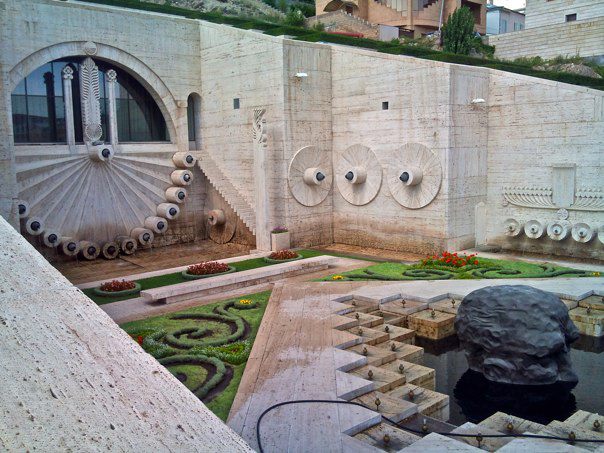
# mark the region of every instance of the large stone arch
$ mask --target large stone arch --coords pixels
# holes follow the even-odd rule
[[[46,63],[63,57],[87,56],[108,62],[117,66],[130,74],[145,87],[157,104],[164,117],[168,131],[171,143],[177,143],[177,134],[174,120],[177,110],[177,105],[171,92],[156,73],[140,60],[129,53],[115,47],[100,43],[93,43],[89,41],[71,41],[52,45],[39,50],[31,54],[22,60],[9,71],[9,92],[12,93],[20,81],[36,69]]]

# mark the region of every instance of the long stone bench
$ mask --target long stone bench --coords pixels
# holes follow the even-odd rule
[[[327,269],[337,258],[330,256],[320,256],[282,263],[244,271],[196,280],[168,286],[149,289],[141,291],[141,297],[146,301],[169,303],[192,300],[197,298],[248,286],[275,281],[280,279]]]

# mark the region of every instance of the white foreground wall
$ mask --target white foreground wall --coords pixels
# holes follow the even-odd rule
[[[251,451],[245,442],[204,406],[201,401],[123,331],[95,304],[72,285],[56,270],[4,220],[0,217],[0,266],[3,270],[0,280],[0,380],[2,387],[0,394],[0,451],[216,451]]]

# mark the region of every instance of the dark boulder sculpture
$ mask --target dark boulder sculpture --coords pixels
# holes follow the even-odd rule
[[[506,285],[488,287],[474,291],[466,296],[460,305],[455,321],[455,327],[460,341],[460,345],[465,351],[470,369],[481,373],[490,381],[509,384],[536,385],[552,384],[556,382],[574,384],[578,383],[578,378],[572,369],[569,352],[570,344],[579,338],[579,332],[569,317],[566,307],[556,295],[526,285]]]

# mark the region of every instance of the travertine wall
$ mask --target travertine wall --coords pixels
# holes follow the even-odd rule
[[[252,122],[254,108],[266,109],[267,149],[266,187],[261,188],[269,203],[268,227],[284,224],[290,229],[293,246],[325,244],[335,242],[429,253],[487,242],[504,243],[507,247],[550,250],[552,241],[510,242],[500,229],[507,216],[551,218],[552,210],[524,211],[501,206],[501,187],[505,180],[527,185],[551,178],[553,164],[574,162],[579,186],[598,189],[602,148],[602,92],[490,70],[378,53],[362,49],[300,42],[215,24],[129,10],[47,0],[0,0],[1,23],[0,70],[4,88],[0,93],[5,108],[0,110],[2,176],[0,193],[5,197],[3,214],[7,219],[17,189],[12,161],[33,147],[13,146],[11,137],[10,98],[6,95],[21,78],[46,61],[69,55],[81,55],[83,42],[92,40],[99,46],[99,57],[117,63],[139,77],[162,107],[171,133],[171,143],[159,145],[165,154],[187,149],[186,100],[193,91],[201,96],[201,151],[220,170],[212,182],[214,188],[228,182],[234,193],[224,190],[223,201],[198,168],[180,221],[170,222],[170,229],[160,245],[207,236],[205,221],[208,210],[241,199],[254,210],[257,178],[253,168]],[[366,204],[356,205],[346,201],[335,180],[326,198],[314,207],[303,206],[293,196],[288,184],[288,168],[296,152],[312,145],[335,163],[353,145],[370,148],[376,157],[371,159],[383,172],[377,196]],[[436,197],[425,206],[414,210],[397,201],[388,178],[392,168],[400,169],[397,155],[403,146],[411,144],[437,157],[442,173]],[[592,256],[601,250],[596,238],[588,244],[559,242],[555,252]],[[601,211],[571,211],[571,218],[597,226],[603,222]],[[238,221],[238,241],[251,239]],[[241,108],[233,108],[237,97]]]
[[[215,451],[252,451],[242,439],[206,408],[202,402],[124,332],[95,304],[51,266],[4,219],[0,218],[0,266],[3,270],[0,280],[0,342],[2,346],[0,357],[0,380],[3,384],[0,401],[3,413],[0,422],[0,451]]]
[[[565,23],[567,14],[576,14],[576,21],[593,20],[591,19],[600,18],[604,16],[604,3],[600,0],[527,0],[525,12],[526,16],[526,28],[529,29],[540,27],[548,27],[555,24]]]
[[[519,57],[528,57],[539,56],[545,59],[550,59],[558,56],[573,57],[578,55],[583,57],[604,56],[604,17],[597,19],[589,19],[573,22],[556,24],[507,33],[487,36],[488,45],[495,45],[495,54],[496,58],[512,60]]]
[[[581,244],[569,237],[561,241],[550,240],[545,233],[541,239],[528,239],[524,233],[512,238],[504,236],[504,221],[509,218],[517,219],[521,224],[534,219],[544,224],[558,219],[557,206],[545,209],[541,200],[533,199],[531,207],[518,206],[506,202],[503,196],[503,189],[510,186],[518,188],[535,187],[556,189],[558,177],[554,175],[554,166],[574,165],[575,187],[562,188],[571,198],[581,189],[591,189],[600,194],[599,203],[595,201],[593,210],[580,210],[568,207],[568,220],[570,224],[585,223],[596,230],[604,225],[604,204],[602,200],[604,167],[604,92],[518,75],[507,74],[493,71],[490,77],[489,92],[488,133],[488,195],[487,208],[488,242],[501,244],[512,249],[572,256],[585,256],[602,259],[604,252],[603,243],[594,237],[589,243]]]

